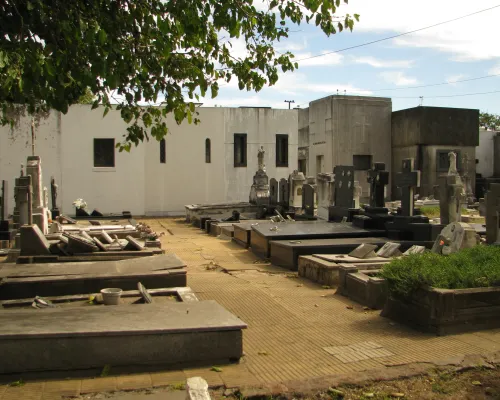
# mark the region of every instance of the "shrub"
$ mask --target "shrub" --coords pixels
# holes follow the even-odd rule
[[[429,252],[399,258],[384,266],[380,274],[387,281],[390,294],[403,299],[408,297],[415,291],[425,286],[430,286],[443,289],[460,289],[496,286],[500,286],[500,247],[492,246],[476,246],[476,247],[462,250],[448,256],[444,256]]]

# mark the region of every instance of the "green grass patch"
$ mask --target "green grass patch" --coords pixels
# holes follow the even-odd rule
[[[476,246],[476,247],[462,250],[447,257],[429,252],[409,256],[396,259],[382,268],[380,276],[387,280],[390,294],[396,297],[406,299],[417,290],[425,286],[430,286],[443,289],[458,289],[500,286],[500,247],[492,246]]]
[[[426,216],[431,219],[440,217],[440,207],[438,206],[423,206],[419,207],[420,210],[422,215]],[[462,208],[461,213],[463,215],[469,214],[466,208]]]

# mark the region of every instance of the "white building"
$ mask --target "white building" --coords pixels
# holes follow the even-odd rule
[[[37,155],[41,156],[43,172],[43,184],[50,189],[50,179],[53,175],[59,187],[57,203],[62,212],[68,215],[74,215],[73,200],[83,198],[91,210],[95,208],[104,213],[119,213],[126,210],[135,215],[165,215],[184,211],[184,204],[248,201],[252,179],[257,169],[257,153],[260,146],[264,146],[268,178],[286,178],[297,166],[298,130],[298,111],[263,108],[198,108],[200,125],[184,123],[178,126],[173,120],[169,125],[170,133],[162,143],[151,139],[128,152],[120,153],[114,146],[123,139],[126,127],[118,112],[112,110],[103,118],[101,110],[92,110],[86,105],[71,106],[67,114],[53,112],[37,121],[35,146]],[[9,214],[13,211],[14,179],[20,175],[20,167],[31,153],[31,118],[25,115],[14,128],[0,126],[0,179],[8,180],[10,189]]]

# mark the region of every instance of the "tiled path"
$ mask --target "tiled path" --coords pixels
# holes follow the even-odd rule
[[[239,387],[291,381],[417,362],[438,360],[461,354],[475,354],[500,350],[500,329],[443,337],[420,333],[381,317],[378,311],[366,311],[359,305],[318,285],[297,277],[285,270],[263,263],[250,252],[233,243],[212,237],[178,219],[151,219],[146,221],[154,230],[167,232],[162,238],[163,249],[175,253],[188,264],[188,284],[201,300],[214,299],[248,324],[249,328],[244,333],[244,347],[245,355],[240,364],[220,366],[222,372],[211,371],[209,367],[195,369],[91,379],[28,383],[20,387],[0,387],[0,399],[58,399],[60,395],[75,395],[94,392],[151,387],[178,383],[190,376],[202,376],[213,386]]]

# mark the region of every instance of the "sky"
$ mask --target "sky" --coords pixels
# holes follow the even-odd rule
[[[278,83],[259,92],[239,90],[235,81],[221,86],[216,99],[202,99],[203,106],[269,106],[275,108],[288,108],[287,100],[295,100],[294,106],[307,107],[310,101],[335,94],[377,96],[392,98],[393,111],[414,107],[419,105],[478,109],[487,112],[500,114],[500,48],[496,23],[500,22],[500,6],[482,13],[397,38],[339,53],[331,54],[299,62],[299,70],[281,74]],[[350,0],[348,5],[342,4],[338,10],[338,15],[359,14],[361,19],[355,24],[353,32],[347,31],[328,37],[317,27],[303,23],[299,26],[291,25],[289,37],[275,46],[278,51],[288,50],[295,54],[295,60],[369,42],[432,25],[492,7],[500,5],[500,0],[483,0],[474,2],[463,0]],[[244,54],[244,43],[240,40],[233,40],[233,55]],[[254,0],[254,5],[261,9],[267,8],[267,0]],[[455,82],[495,74],[499,76],[459,83]],[[434,87],[406,88],[446,82],[451,83]]]

